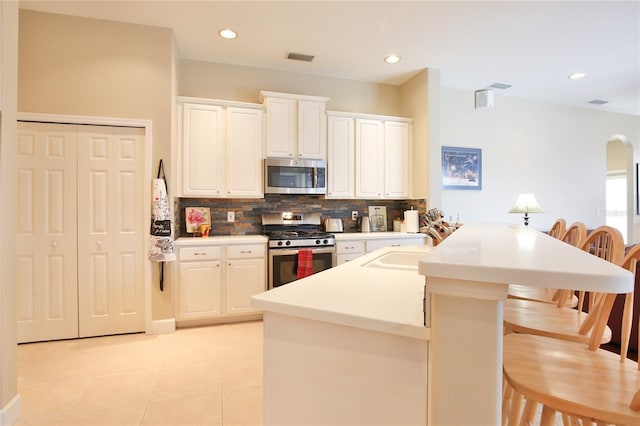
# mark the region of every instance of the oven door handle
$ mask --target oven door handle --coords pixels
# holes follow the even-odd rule
[[[305,249],[302,247],[298,249],[270,249],[269,254],[271,257],[276,256],[297,255],[300,249]],[[314,254],[331,253],[335,252],[335,246],[331,246],[333,247],[312,248],[312,251]]]

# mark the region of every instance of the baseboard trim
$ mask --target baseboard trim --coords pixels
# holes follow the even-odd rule
[[[174,318],[158,320],[153,320],[151,324],[151,329],[147,331],[147,334],[154,334],[152,335],[160,334],[164,334],[171,333],[175,332],[176,328],[176,322]]]
[[[2,408],[2,412],[0,414],[0,426],[9,426],[13,425],[17,423],[21,415],[21,398],[18,393],[7,405]]]

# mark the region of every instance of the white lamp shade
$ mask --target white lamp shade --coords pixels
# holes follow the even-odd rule
[[[524,193],[519,195],[518,199],[514,207],[509,210],[509,213],[542,213],[544,212],[536,200],[534,194],[528,193]]]

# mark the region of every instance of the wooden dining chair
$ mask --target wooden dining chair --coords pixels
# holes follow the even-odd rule
[[[592,345],[579,344],[541,336],[518,334],[505,335],[504,344],[503,370],[505,381],[505,402],[511,405],[503,408],[503,424],[531,424],[535,416],[537,402],[543,404],[539,425],[553,425],[557,412],[562,414],[564,424],[579,425],[593,424],[640,425],[640,365],[627,357],[630,334],[630,324],[627,331],[622,333],[622,345],[619,355]],[[640,258],[640,245],[635,245],[621,261],[625,268],[637,275],[637,263]],[[633,295],[633,291],[625,296],[628,302],[624,306],[622,326],[624,330],[626,318],[632,317]],[[523,397],[527,401],[524,411],[520,410]],[[616,294],[611,294],[611,300],[615,299]]]
[[[548,233],[548,235],[552,236],[552,237],[560,239],[564,234],[566,230],[566,223],[565,219],[561,218],[558,218],[554,223]]]
[[[526,286],[514,284],[509,284],[508,297],[516,299],[527,300],[551,304],[555,304],[559,306],[576,307],[578,303],[578,297],[574,295],[571,291],[564,291],[553,288],[543,288]],[[571,225],[557,238],[576,247],[581,247],[587,235],[587,229],[585,224],[581,222],[576,222]],[[553,230],[556,226],[562,228],[564,220],[560,218],[549,233],[552,237]]]
[[[508,298],[504,301],[504,311],[503,316],[505,333],[523,333],[534,334],[576,342],[585,343],[589,342],[590,336],[594,335],[599,343],[606,343],[611,340],[611,330],[603,319],[608,318],[611,308],[608,304],[610,300],[602,294],[590,293],[589,298],[589,309],[585,313],[579,303],[579,308],[575,309],[527,300]],[[624,245],[622,236],[617,229],[607,226],[601,226],[590,233],[581,246],[583,250],[610,262],[621,265],[624,252]]]

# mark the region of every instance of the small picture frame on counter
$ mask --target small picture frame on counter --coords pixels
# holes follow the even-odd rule
[[[207,229],[207,236],[211,226],[211,221],[210,208],[206,207],[185,207],[185,213],[186,231],[187,233],[200,234],[203,232],[203,229]]]
[[[369,216],[371,224],[371,232],[387,232],[387,211],[386,206],[369,206],[368,208]]]

